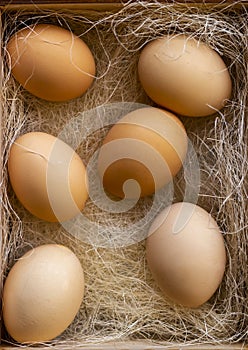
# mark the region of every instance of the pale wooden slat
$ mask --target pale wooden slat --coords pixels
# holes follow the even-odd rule
[[[161,345],[156,345],[155,343],[142,341],[137,341],[123,342],[119,342],[102,344],[98,344],[92,345],[82,343],[81,345],[77,344],[74,347],[72,343],[68,343],[68,345],[61,345],[53,346],[52,349],[57,350],[103,350],[248,350],[248,347],[243,344],[223,345],[199,345],[191,346],[173,345],[169,346]],[[21,347],[22,350],[48,350],[50,347],[38,346],[40,347]],[[11,346],[12,347],[5,345],[0,346],[0,350],[14,350],[20,349],[19,347]]]

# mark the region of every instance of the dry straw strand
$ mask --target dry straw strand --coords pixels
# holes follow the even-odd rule
[[[247,101],[248,23],[247,9],[239,2],[220,6],[196,6],[183,4],[140,1],[129,2],[115,13],[100,13],[96,11],[48,10],[43,9],[7,11],[3,14],[3,57],[7,62],[6,42],[17,29],[39,22],[57,24],[69,29],[82,37],[93,51],[97,65],[97,77],[93,86],[81,98],[65,103],[56,104],[39,100],[28,93],[15,82],[6,63],[3,68],[2,95],[2,148],[3,158],[2,181],[2,225],[4,233],[2,243],[2,266],[4,279],[15,261],[28,249],[46,243],[60,243],[70,247],[80,259],[85,271],[86,289],[84,302],[75,320],[62,336],[46,345],[62,344],[69,347],[108,341],[141,339],[150,340],[169,346],[174,343],[182,344],[231,343],[247,340],[248,320],[247,282],[248,278],[247,183],[247,142],[248,138],[247,117]],[[185,33],[207,43],[224,58],[229,68],[233,83],[233,95],[224,110],[210,117],[197,119],[182,118],[189,137],[198,156],[201,174],[201,184],[198,203],[212,214],[217,221],[225,238],[228,260],[226,271],[222,285],[210,301],[197,310],[190,310],[174,305],[164,299],[154,282],[146,264],[144,241],[122,248],[110,249],[98,247],[77,240],[70,235],[58,224],[48,224],[33,217],[25,211],[16,199],[9,185],[7,173],[7,160],[10,147],[18,135],[30,131],[42,131],[58,135],[66,123],[84,111],[113,102],[135,102],[152,104],[143,91],[138,81],[137,64],[139,53],[147,42],[169,33]],[[110,230],[114,226],[124,227],[143,216],[150,207],[152,199],[146,199],[126,215],[107,215],[89,201],[85,209],[85,216]],[[86,163],[98,147],[106,131],[100,129],[99,133],[91,134],[77,150]],[[174,201],[180,201],[183,197],[185,182],[181,173],[175,181]],[[101,116],[97,116],[93,122],[101,124]],[[5,339],[11,343],[11,338],[5,333]],[[83,125],[90,130],[93,125]],[[80,127],[75,133],[80,133]]]

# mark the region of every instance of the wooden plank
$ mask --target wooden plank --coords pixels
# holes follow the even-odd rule
[[[242,344],[228,345],[198,345],[193,346],[173,345],[156,345],[155,343],[142,341],[135,341],[123,342],[116,342],[97,344],[93,345],[87,344],[83,344],[79,346],[79,344],[73,345],[73,343],[64,344],[62,345],[52,346],[52,349],[57,350],[71,350],[75,349],[86,350],[248,350],[247,346]],[[21,350],[46,350],[49,348],[44,346],[28,347],[23,347],[22,345]],[[5,345],[0,346],[0,350],[16,350],[21,349],[18,347]]]
[[[0,5],[22,4],[52,4],[72,4],[85,3],[89,4],[92,3],[123,3],[128,2],[128,0],[106,0],[108,1],[100,0],[83,0],[85,1],[79,0],[52,0],[54,1],[46,0],[0,0]],[[167,0],[168,3],[172,2],[185,3],[231,3],[229,4],[238,2],[235,0],[223,0],[225,1],[219,0],[203,0],[205,1],[197,0],[194,1],[190,0]],[[241,3],[245,3],[248,1],[246,0],[240,0]],[[161,2],[165,2],[163,1],[161,0]]]
[[[86,1],[78,0],[71,0],[73,1],[67,0],[55,0],[51,1],[47,0],[6,0],[0,0],[0,5],[22,4],[57,4],[65,4],[84,3],[88,3],[86,4],[95,3],[107,3],[105,2],[112,3],[122,3],[122,1],[120,0],[109,0],[105,1],[101,0],[84,0]]]
[[[119,2],[100,2],[96,3],[95,1],[91,3],[81,2],[72,2],[64,3],[60,2],[46,3],[40,3],[36,2],[28,3],[13,3],[13,2],[5,4],[1,3],[1,0],[0,1],[0,10],[7,11],[25,10],[32,11],[32,10],[36,11],[40,9],[47,9],[56,11],[61,9],[66,10],[66,9],[76,11],[86,10],[105,11],[109,11],[113,12],[123,7],[123,3]]]
[[[55,9],[53,10],[61,9],[86,10],[90,9],[94,10],[105,11],[114,10],[123,7],[128,0],[83,0],[52,0],[54,1],[46,0],[0,0],[0,9],[9,10],[28,9],[26,10],[39,9]],[[191,6],[210,7],[213,5],[218,6],[221,8],[233,4],[237,8],[244,6],[248,6],[248,0],[238,0],[240,1],[232,0],[207,0],[203,1],[197,0],[167,0],[166,3],[176,3],[181,4],[187,6]],[[156,0],[159,2],[164,3],[164,0]]]

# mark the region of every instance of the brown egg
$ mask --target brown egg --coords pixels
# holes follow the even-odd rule
[[[202,42],[184,35],[170,35],[157,39],[147,44],[141,53],[138,64],[138,72],[141,83],[148,96],[155,102],[164,107],[179,114],[189,116],[205,116],[210,115],[219,110],[225,105],[226,100],[230,98],[232,86],[230,76],[227,68],[224,62],[218,53]]]
[[[95,63],[91,51],[83,41],[68,30],[62,28],[57,26],[46,24],[38,24],[34,26],[22,29],[12,36],[7,45],[7,50],[9,54],[10,65],[12,73],[16,80],[27,90],[34,95],[43,99],[51,101],[66,101],[77,97],[83,94],[92,84],[95,73]]]
[[[198,307],[207,301],[214,294],[221,282],[225,271],[226,257],[224,240],[217,224],[210,214],[200,207],[189,203],[176,203],[162,211],[155,220],[151,226],[147,240],[146,249],[147,259],[149,267],[158,285],[166,296],[173,301],[184,306],[194,308]]]
[[[32,343],[49,341],[62,333],[71,323],[75,317],[79,309],[83,299],[84,293],[84,272],[78,259],[72,251],[61,245],[50,244],[40,246],[31,250],[24,255],[17,261],[8,274],[3,291],[3,319],[7,330],[13,339],[21,343]]]
[[[129,113],[115,124],[111,129],[104,140],[103,145],[99,153],[98,165],[99,173],[102,179],[104,188],[110,193],[118,197],[136,198],[140,196],[150,195],[171,181],[173,176],[181,169],[187,150],[187,136],[184,127],[178,118],[171,113],[161,109],[150,107],[138,109]]]
[[[61,140],[49,134],[38,132],[32,132],[20,136],[13,144],[10,150],[8,165],[9,176],[12,187],[16,195],[24,207],[37,217],[47,221],[53,222],[58,221],[62,222],[70,219],[80,213],[83,208],[88,197],[87,186],[87,176],[85,167],[79,155],[69,146]]]

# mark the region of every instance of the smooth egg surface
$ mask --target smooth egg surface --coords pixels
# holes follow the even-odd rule
[[[180,120],[173,114],[162,109],[150,107],[143,107],[129,113],[118,121],[110,130],[107,135],[99,152],[98,165],[99,174],[102,179],[103,186],[107,192],[121,198],[135,198],[153,194],[157,190],[161,188],[172,180],[173,176],[177,174],[181,168],[187,152],[187,135],[184,127]]]
[[[37,217],[46,221],[54,222],[58,221],[63,222],[68,220],[79,214],[84,207],[88,196],[86,169],[83,162],[77,153],[71,147],[61,140],[49,134],[41,132],[31,132],[21,136],[15,140],[10,149],[8,161],[8,169],[10,181],[13,189],[18,199],[27,210]]]
[[[54,25],[44,24],[39,24],[25,28],[19,31],[11,37],[7,45],[7,49],[9,56],[9,64],[13,75],[18,82],[27,90],[34,95],[40,98],[51,101],[66,101],[81,96],[91,85],[94,79],[95,71],[95,63],[94,58],[89,48],[85,42],[68,30]]]
[[[210,214],[202,208],[196,205],[189,203],[176,203],[165,209],[160,213],[151,226],[147,240],[146,246],[146,250],[148,265],[154,278],[164,295],[176,303],[184,306],[194,308],[198,307],[210,299],[220,285],[224,274],[226,261],[226,255],[224,241],[223,237],[216,222]]]
[[[206,116],[214,113],[222,108],[231,95],[232,85],[230,75],[227,67],[220,55],[206,44],[194,38],[183,35],[168,35],[152,41],[145,46],[140,55],[138,66],[138,71],[140,80],[143,87],[148,96],[158,104],[178,114],[188,116]]]
[[[8,332],[13,339],[21,343],[32,343],[49,341],[62,333],[71,323],[75,317],[79,309],[83,299],[84,293],[84,273],[80,262],[74,253],[65,246],[53,244],[49,244],[40,246],[29,251],[16,262],[10,271],[5,282],[3,292],[3,318],[5,326]]]

